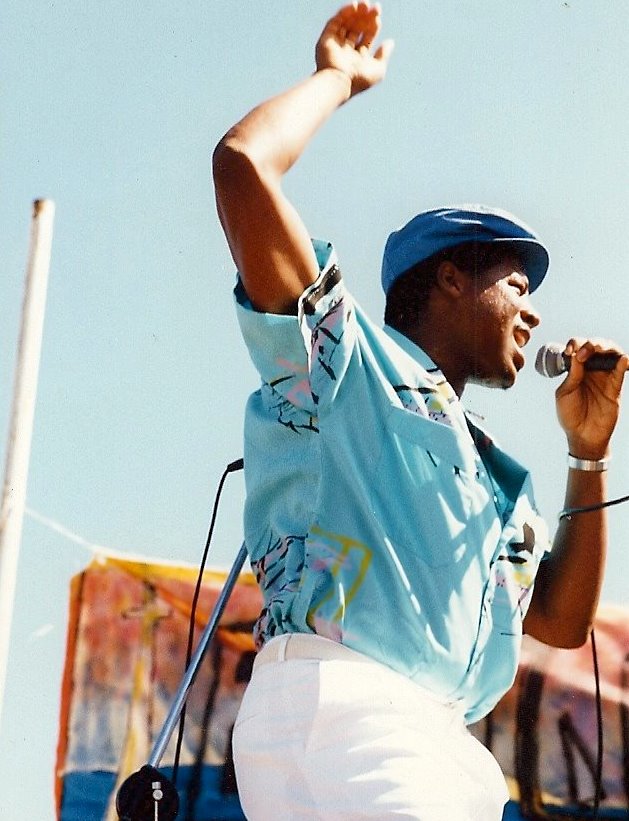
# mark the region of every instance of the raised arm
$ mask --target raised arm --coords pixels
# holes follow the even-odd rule
[[[258,106],[227,132],[214,151],[213,170],[218,212],[231,252],[249,297],[258,310],[274,313],[295,313],[298,297],[318,276],[318,267],[308,232],[299,215],[282,191],[281,179],[298,159],[312,137],[334,111],[350,98],[378,83],[384,76],[393,44],[387,40],[372,54],[372,45],[380,30],[380,7],[363,1],[343,6],[327,23],[316,45],[316,72],[298,85]]]
[[[537,639],[554,646],[569,647],[581,646],[588,637],[596,611],[603,579],[607,545],[607,519],[605,509],[563,517],[557,530],[551,556],[540,566],[530,607],[523,628]],[[557,391],[556,398],[558,418],[566,434],[569,454],[584,460],[597,461],[609,457],[609,443],[619,415],[621,389],[625,372],[629,367],[629,356],[621,355],[613,372],[585,371],[584,362],[594,353],[622,353],[614,344],[602,341],[587,341],[572,339],[565,352],[572,355],[572,364],[568,375]],[[599,505],[607,499],[606,471],[588,471],[569,468],[564,509]]]

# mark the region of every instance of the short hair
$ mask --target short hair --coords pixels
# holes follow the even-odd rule
[[[399,276],[390,289],[387,295],[384,320],[386,324],[401,331],[408,330],[417,322],[417,318],[425,309],[436,280],[438,269],[443,262],[450,261],[459,269],[477,277],[509,258],[519,259],[518,253],[510,243],[486,242],[471,241],[442,250],[412,266]]]

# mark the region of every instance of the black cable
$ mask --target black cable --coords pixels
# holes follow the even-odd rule
[[[599,818],[599,812],[602,793],[602,775],[604,751],[603,747],[604,741],[603,726],[602,705],[598,659],[594,628],[590,634],[592,650],[592,655],[595,684],[595,701],[597,724],[597,756],[595,780],[595,793],[593,803],[593,817],[594,821]],[[576,514],[596,511],[629,501],[629,494],[625,496],[594,505],[568,509],[561,512],[558,520],[569,519]]]
[[[589,506],[565,509],[559,514],[559,522],[566,518],[570,519],[572,515],[587,512],[592,512],[629,501],[629,494],[615,499]]]
[[[244,460],[241,458],[227,465],[219,482],[215,497],[213,511],[205,546],[200,565],[193,597],[190,617],[185,666],[184,673],[188,668],[191,660],[194,635],[196,611],[202,584],[202,579],[216,521],[219,502],[224,484],[229,473],[242,470],[244,466]],[[172,782],[176,787],[184,730],[186,710],[185,702],[180,715],[177,741],[173,766]]]
[[[603,734],[602,702],[601,695],[598,659],[594,629],[592,629],[590,634],[595,684],[595,699],[597,722],[597,756],[595,782],[595,792],[593,804],[593,816],[594,821],[599,818],[599,811],[602,794],[603,745],[604,741]]]

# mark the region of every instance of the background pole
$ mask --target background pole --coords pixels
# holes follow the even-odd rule
[[[51,200],[34,200],[33,208],[20,331],[14,379],[13,397],[6,455],[5,474],[0,511],[0,725],[2,717],[15,593],[25,503],[44,318],[55,206]]]

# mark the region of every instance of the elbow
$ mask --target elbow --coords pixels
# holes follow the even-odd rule
[[[235,134],[228,132],[215,147],[212,157],[212,170],[215,192],[219,210],[229,207],[229,203],[241,203],[269,185],[268,177],[263,168],[263,164],[256,155],[254,148]]]
[[[583,646],[587,643],[593,628],[592,624],[588,623],[581,626],[574,626],[571,631],[567,632],[563,638],[563,642],[557,646],[567,649],[577,649]]]
[[[215,185],[218,190],[224,187],[229,181],[237,178],[238,174],[238,168],[244,164],[246,160],[246,153],[243,146],[228,133],[219,142],[214,149],[212,157],[212,172]]]
[[[566,649],[570,650],[574,649],[578,649],[586,644],[588,640],[591,631],[587,631],[580,633],[573,633],[564,636],[560,636],[551,643],[551,646],[562,649]]]
[[[246,193],[245,187],[251,185],[247,181],[251,176],[251,163],[248,159],[247,155],[238,142],[232,139],[228,133],[215,147],[212,157],[212,170],[215,198],[220,220],[224,227],[229,220],[229,215],[238,210],[239,205]]]
[[[530,635],[534,638],[552,647],[560,649],[577,649],[586,644],[590,636],[592,629],[592,624],[582,624],[584,625],[574,624],[562,628],[555,624],[548,624],[545,629],[531,630]]]
[[[238,124],[230,129],[219,141],[214,149],[212,159],[212,166],[214,178],[220,180],[235,173],[248,174],[255,172],[257,176],[261,176],[265,166],[264,141]]]
[[[576,649],[581,647],[587,642],[593,627],[594,611],[588,608],[581,612],[576,611],[574,607],[567,608],[555,606],[550,608],[540,595],[540,590],[537,590],[523,624],[523,631],[533,638],[549,646],[562,649]]]

